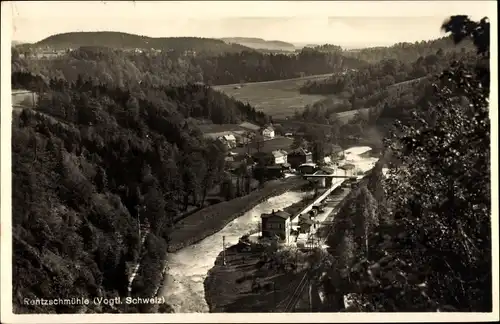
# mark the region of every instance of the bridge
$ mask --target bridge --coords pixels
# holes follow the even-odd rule
[[[324,188],[328,188],[332,186],[333,184],[333,179],[340,179],[344,180],[348,179],[355,180],[357,179],[357,177],[352,175],[342,175],[326,173],[318,173],[321,171],[318,171],[313,174],[305,174],[304,173],[303,178],[307,180],[315,180],[319,182],[319,187]]]

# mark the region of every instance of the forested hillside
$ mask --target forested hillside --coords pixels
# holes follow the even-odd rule
[[[370,65],[362,70],[349,72],[344,75],[333,76],[325,80],[306,83],[300,91],[304,93],[335,95],[335,99],[325,99],[305,108],[302,112],[295,115],[295,119],[308,122],[335,125],[339,124],[337,113],[350,112],[355,117],[343,126],[342,137],[364,137],[372,135],[374,128],[383,135],[387,135],[395,120],[407,121],[416,109],[426,109],[433,100],[433,84],[434,77],[450,66],[450,62],[459,61],[471,64],[476,61],[475,50],[469,39],[464,46],[458,46],[454,50],[449,47],[445,49],[440,48],[435,52],[426,56],[421,56],[413,61],[402,61],[395,59],[385,59]],[[432,51],[436,44],[451,41],[449,37],[437,42],[430,42],[430,49],[426,49],[427,52]],[[413,45],[413,50],[426,48],[422,45]],[[395,48],[390,48],[397,53],[399,47]]]
[[[228,43],[233,43],[242,45],[251,48],[258,49],[262,49],[284,51],[295,51],[295,47],[293,44],[281,41],[275,40],[265,40],[260,38],[242,37],[230,37],[226,38],[222,38],[222,40]]]
[[[17,72],[25,71],[45,76],[47,80],[51,78],[63,78],[70,82],[75,82],[78,74],[108,83],[113,83],[117,86],[135,86],[139,83],[143,83],[155,85],[180,85],[189,82],[201,82],[212,85],[230,84],[244,82],[253,82],[286,79],[308,75],[321,74],[338,72],[348,68],[360,68],[366,64],[356,59],[345,57],[338,53],[323,53],[306,48],[297,55],[290,56],[283,54],[266,54],[253,51],[245,51],[234,53],[228,52],[218,55],[205,55],[187,56],[182,53],[165,51],[161,52],[150,51],[143,53],[129,52],[108,47],[85,46],[51,59],[43,59],[19,55],[23,53],[17,48],[12,49],[12,71]]]
[[[430,101],[425,108],[415,110],[410,119],[397,123],[393,133],[386,138],[387,152],[370,176],[366,178],[358,189],[353,191],[335,219],[331,236],[328,241],[332,253],[321,270],[326,274],[316,279],[323,282],[326,297],[323,311],[386,312],[492,312],[492,270],[490,160],[490,121],[489,117],[490,71],[489,62],[490,26],[487,18],[475,23],[465,16],[455,16],[442,27],[452,34],[457,44],[465,38],[473,39],[476,49],[475,60],[467,62],[450,62],[444,72],[437,75],[427,96]],[[344,305],[342,295],[350,295],[350,305]],[[385,178],[381,170],[385,163],[390,169]]]
[[[37,110],[26,110],[14,115],[12,126],[13,236],[13,277],[14,311],[22,313],[31,312],[145,312],[154,310],[146,305],[113,307],[90,305],[81,309],[76,306],[31,306],[23,303],[23,298],[38,297],[48,298],[93,296],[100,297],[126,296],[128,279],[135,264],[141,259],[141,271],[133,282],[132,296],[148,297],[153,295],[160,282],[171,227],[175,218],[189,207],[202,206],[209,190],[225,179],[223,170],[225,149],[215,142],[206,141],[196,126],[190,122],[191,118],[211,119],[215,123],[235,123],[246,120],[262,124],[264,115],[205,86],[191,85],[180,87],[142,87],[137,91],[94,82],[78,77],[76,82],[52,79],[46,85],[41,78],[16,72],[12,76],[13,86],[42,89]],[[138,229],[145,240],[141,245]]]
[[[390,60],[392,59],[405,62],[410,62],[418,60],[419,58],[434,54],[440,50],[445,53],[449,52],[466,51],[474,48],[472,41],[468,39],[459,44],[455,44],[451,36],[445,36],[438,39],[432,40],[425,40],[413,43],[399,43],[389,47],[380,47],[366,48],[358,50],[351,50],[345,51],[344,55],[354,57],[370,63],[376,63],[385,60]]]
[[[117,49],[146,49],[169,50],[180,52],[188,50],[208,54],[216,55],[228,52],[240,52],[244,50],[251,50],[251,48],[236,44],[228,44],[221,40],[209,38],[191,37],[164,37],[156,38],[119,32],[112,32],[104,31],[102,32],[73,32],[53,35],[33,44],[27,44],[20,47],[24,50],[46,48],[57,50],[75,49],[75,48],[91,46],[100,47],[107,47]]]

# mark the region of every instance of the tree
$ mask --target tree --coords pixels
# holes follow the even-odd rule
[[[393,136],[387,143],[399,165],[391,170],[386,185],[386,195],[393,220],[392,227],[398,231],[392,236],[390,250],[386,250],[387,255],[400,265],[391,264],[393,271],[396,267],[406,278],[411,277],[419,279],[405,282],[401,279],[392,284],[390,289],[382,294],[391,304],[376,302],[377,296],[370,298],[372,307],[399,310],[415,309],[416,305],[426,308],[438,308],[448,305],[459,311],[491,311],[492,303],[491,278],[490,150],[489,93],[489,66],[485,62],[489,56],[489,26],[486,18],[477,23],[464,16],[454,16],[443,25],[444,30],[451,31],[456,43],[468,36],[472,38],[478,50],[478,58],[474,66],[456,62],[435,83],[435,103],[427,110],[413,113],[413,121],[406,125],[399,123]],[[425,292],[416,288],[426,286]],[[469,105],[464,105],[464,97]]]

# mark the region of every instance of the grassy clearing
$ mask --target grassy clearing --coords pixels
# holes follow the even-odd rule
[[[15,108],[33,108],[36,103],[38,99],[38,95],[37,94],[30,91],[24,90],[14,90],[13,89],[11,99],[12,97],[12,107]]]
[[[261,142],[260,152],[264,152],[269,153],[275,150],[281,149],[286,151],[290,150],[290,148],[293,143],[293,139],[284,137],[278,137],[273,139]],[[247,153],[248,149],[245,145],[245,147],[239,147],[232,150],[234,152],[239,154],[243,154]],[[257,152],[257,147],[255,143],[251,143],[249,150],[250,154]]]
[[[308,95],[299,93],[299,89],[306,81],[313,80],[319,80],[327,78],[332,74],[325,74],[292,79],[251,83],[245,83],[241,88],[237,88],[238,84],[232,85],[214,86],[215,89],[235,98],[240,101],[249,103],[257,109],[276,118],[284,118],[293,115],[296,110],[302,110],[306,105],[310,105],[320,100],[327,98],[327,96],[319,95]]]

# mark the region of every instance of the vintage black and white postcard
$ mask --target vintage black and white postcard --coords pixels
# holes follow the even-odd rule
[[[461,321],[498,320],[498,183],[497,14],[495,1],[113,1],[2,1],[1,253],[2,323],[107,322],[266,322]]]

